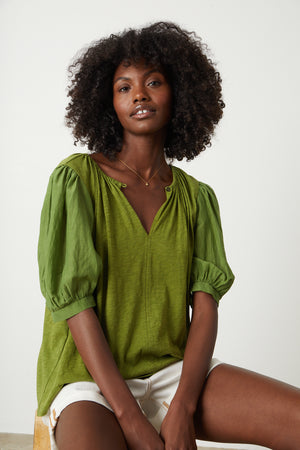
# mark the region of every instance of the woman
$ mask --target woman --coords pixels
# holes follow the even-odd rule
[[[249,442],[267,446],[273,449],[297,449],[300,444],[300,394],[298,389],[265,377],[222,363],[212,358],[217,331],[217,306],[220,299],[229,289],[234,279],[225,254],[218,204],[213,190],[176,167],[167,164],[165,158],[192,159],[208,146],[215,127],[222,115],[221,79],[197,37],[173,24],[161,22],[139,30],[130,30],[93,43],[71,67],[74,74],[69,92],[71,99],[66,117],[77,141],[87,144],[91,154],[75,154],[63,161],[51,176],[42,212],[39,251],[41,289],[46,299],[44,334],[38,365],[38,414],[48,419],[53,448],[66,449],[196,449],[195,438],[226,442]],[[189,304],[193,307],[191,324],[189,320]]]

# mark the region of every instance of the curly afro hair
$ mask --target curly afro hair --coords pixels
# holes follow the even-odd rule
[[[123,130],[113,107],[113,77],[118,66],[123,62],[135,63],[143,60],[150,64],[164,68],[172,88],[172,114],[165,143],[165,153],[168,158],[180,160],[184,158],[191,160],[210,145],[215,126],[221,118],[225,105],[222,99],[220,74],[216,70],[213,63],[207,56],[207,47],[195,33],[181,29],[178,25],[167,22],[159,22],[140,29],[130,29],[116,35],[112,34],[108,37],[92,43],[69,67],[71,85],[68,88],[68,95],[71,99],[66,109],[66,125],[72,128],[76,146],[77,141],[87,145],[89,150],[96,153],[100,152],[113,161],[122,147]]]

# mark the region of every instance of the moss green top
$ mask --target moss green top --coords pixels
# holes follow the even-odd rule
[[[94,307],[122,376],[126,379],[134,377],[146,377],[174,362],[183,358],[189,326],[188,306],[191,300],[191,292],[200,290],[211,294],[217,303],[233,283],[234,277],[226,260],[218,204],[213,190],[172,165],[173,182],[165,188],[166,199],[156,215],[148,235],[136,213],[122,192],[122,183],[107,176],[87,154],[74,154],[62,162],[51,175],[42,211],[38,253],[41,290],[46,300],[43,340],[39,356],[37,377],[38,415],[44,415],[58,392],[67,383],[92,380],[76,348],[67,324],[66,319],[89,307]]]

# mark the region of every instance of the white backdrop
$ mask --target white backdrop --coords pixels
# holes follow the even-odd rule
[[[0,5],[1,70],[0,75],[1,109],[0,117],[1,127],[1,299],[0,339],[1,345],[0,432],[32,433],[35,407],[35,372],[42,331],[44,303],[39,287],[36,255],[40,212],[50,172],[65,157],[74,152],[86,150],[74,147],[70,130],[64,127],[64,109],[66,104],[67,66],[75,53],[91,41],[130,26],[139,26],[157,20],[170,20],[198,33],[209,46],[223,78],[225,113],[211,147],[193,162],[176,164],[214,188],[220,204],[227,256],[236,277],[233,287],[220,303],[219,333],[215,355],[224,361],[251,369],[299,386],[300,382],[299,344],[300,340],[299,263],[300,222],[299,213],[299,107],[300,101],[299,26],[300,2],[293,0],[187,0],[176,5],[171,0],[112,2],[68,0],[39,1],[1,0]]]

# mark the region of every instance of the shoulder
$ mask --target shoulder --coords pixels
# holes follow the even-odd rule
[[[74,153],[61,161],[58,165],[57,168],[64,167],[68,167],[78,173],[79,176],[82,171],[85,168],[89,165],[89,162],[90,158],[88,154],[84,153]]]
[[[201,181],[200,181],[191,175],[186,172],[182,169],[172,165],[174,172],[175,170],[176,178],[178,181],[179,187],[184,187],[189,190],[191,194],[197,198],[202,195],[215,195],[214,192],[213,188],[209,185]]]
[[[86,153],[74,153],[61,161],[55,169],[53,174],[58,173],[66,172],[70,176],[79,178],[86,187],[92,196],[97,185],[97,177],[98,175],[97,166],[90,156]]]
[[[203,218],[212,213],[218,217],[220,213],[218,200],[212,187],[204,182],[198,180],[181,169],[173,166],[175,170],[178,186],[177,190],[179,191],[182,198],[187,207],[187,211],[192,214],[193,222],[200,214]]]

